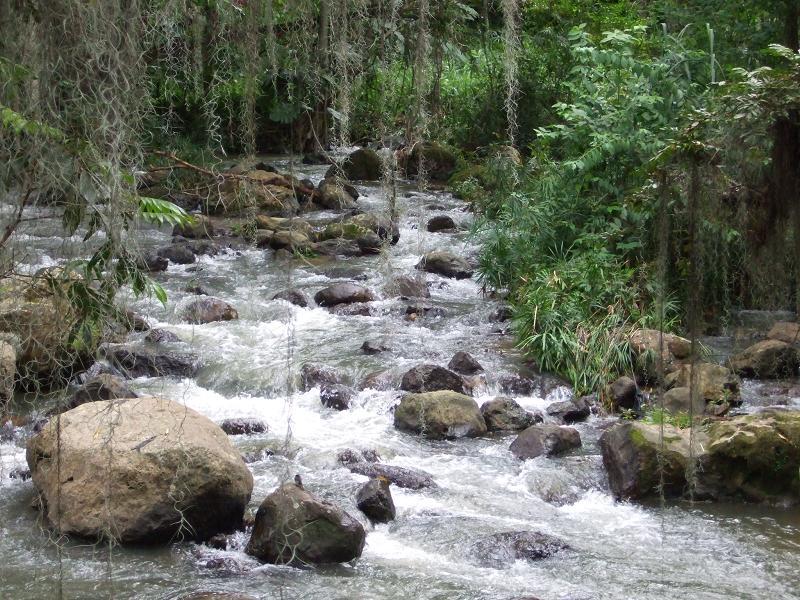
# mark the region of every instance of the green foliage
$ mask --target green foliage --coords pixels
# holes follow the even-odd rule
[[[683,429],[691,427],[692,421],[688,413],[680,412],[673,414],[660,408],[653,408],[645,413],[644,420],[646,422],[659,425],[664,424],[674,426]]]

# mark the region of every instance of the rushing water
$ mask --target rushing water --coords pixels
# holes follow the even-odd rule
[[[405,188],[399,199],[402,238],[385,256],[306,262],[276,260],[270,251],[247,248],[201,259],[193,266],[172,265],[160,278],[171,299],[166,309],[153,300],[133,300],[132,307],[155,325],[175,332],[185,341],[174,348],[195,351],[204,365],[195,379],[141,378],[131,384],[139,392],[163,395],[188,405],[216,421],[231,417],[256,417],[268,423],[268,433],[232,438],[243,452],[268,448],[276,453],[250,465],[255,479],[253,508],[287,476],[300,473],[307,489],[342,506],[363,522],[368,533],[364,554],[354,565],[305,570],[259,564],[242,552],[246,534],[237,534],[235,550],[220,551],[185,542],[158,549],[82,545],[76,541],[56,542],[41,526],[31,504],[33,485],[7,476],[25,464],[24,447],[10,440],[0,445],[0,598],[178,598],[195,591],[239,592],[259,598],[393,599],[577,599],[619,598],[645,599],[800,598],[800,514],[796,511],[714,504],[647,506],[614,502],[608,491],[597,442],[605,422],[595,417],[578,426],[584,447],[565,457],[518,462],[507,450],[512,436],[435,442],[396,431],[391,422],[397,392],[363,390],[350,410],[338,412],[322,407],[318,390],[287,393],[289,383],[305,361],[339,367],[356,384],[370,372],[389,369],[396,377],[420,361],[446,364],[458,349],[472,353],[486,369],[486,384],[475,393],[478,404],[496,395],[499,377],[520,372],[524,366],[491,316],[499,305],[484,297],[475,280],[454,281],[431,275],[431,304],[445,309],[446,316],[407,321],[404,302],[397,299],[378,300],[379,316],[336,316],[322,308],[301,308],[270,299],[277,292],[292,286],[311,294],[332,282],[357,280],[380,293],[390,274],[412,273],[421,253],[437,247],[472,257],[478,249],[465,233],[428,233],[424,228],[427,215],[447,214],[466,227],[470,218],[462,203],[445,193],[418,193]],[[392,488],[398,512],[396,522],[372,528],[354,506],[355,491],[367,479],[336,464],[336,452],[345,448],[376,448],[386,463],[429,471],[440,487],[417,491]],[[507,569],[490,569],[475,563],[468,551],[479,535],[525,528],[562,537],[572,549],[539,562],[516,562]],[[238,321],[194,326],[181,323],[178,313],[191,296],[183,288],[197,284],[238,308]],[[28,233],[16,241],[27,249],[32,269],[57,263],[65,254],[81,251],[79,236],[71,240]],[[359,204],[366,210],[387,210],[379,187],[362,186]],[[516,397],[524,407],[542,409],[566,393],[559,388],[546,397]],[[147,230],[141,242],[145,248],[169,243],[170,231]],[[372,357],[359,350],[365,339],[382,339],[391,350]],[[304,174],[318,180],[324,170],[303,167]],[[332,214],[312,215],[321,221]]]

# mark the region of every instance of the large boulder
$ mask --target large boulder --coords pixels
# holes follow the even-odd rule
[[[630,410],[638,408],[638,389],[635,380],[629,377],[621,376],[610,385],[610,395],[613,406],[616,410]]]
[[[547,414],[554,418],[561,423],[569,424],[584,421],[591,415],[591,407],[589,402],[590,396],[582,396],[584,397],[572,398],[567,400],[551,403],[546,410]]]
[[[666,497],[681,497],[691,492],[694,498],[720,500],[730,499],[787,504],[800,503],[800,413],[788,411],[766,411],[759,413],[718,420],[695,428],[695,432],[670,425],[649,424],[641,422],[620,422],[605,431],[599,440],[612,491],[619,499],[639,499],[658,496],[662,487]],[[687,473],[693,473],[692,481],[687,481]]]
[[[421,172],[432,181],[439,182],[446,182],[456,170],[457,158],[451,150],[436,142],[417,143],[405,159],[405,167],[407,174],[411,177],[418,176]]]
[[[340,165],[332,165],[326,173],[326,178],[334,177],[341,174],[347,179],[352,180],[377,180],[381,178],[383,169],[380,157],[376,151],[369,148],[359,148],[348,156]]]
[[[501,396],[485,402],[481,405],[481,413],[486,424],[486,428],[490,431],[519,431],[527,428],[536,423],[542,423],[542,416],[531,413],[520,406],[516,401],[511,398],[504,398]]]
[[[459,279],[466,279],[472,277],[474,270],[472,266],[463,258],[446,251],[434,251],[426,253],[416,266],[417,269],[441,275],[445,277]]]
[[[486,423],[488,431],[517,431],[526,429],[538,422],[542,422],[542,416],[531,413],[522,408],[516,401],[510,398],[502,397],[498,397],[484,403],[480,409]]]
[[[569,549],[568,545],[557,537],[539,532],[529,531],[514,531],[492,534],[481,538],[472,546],[472,554],[481,564],[493,568],[510,568],[516,560],[526,560],[530,561],[548,558],[558,552]]]
[[[316,203],[325,208],[332,210],[349,210],[357,207],[355,199],[335,178],[327,178],[320,182],[315,193]]]
[[[12,398],[14,391],[14,381],[16,374],[16,364],[17,354],[15,348],[9,343],[5,341],[0,341],[0,406]]]
[[[731,368],[740,376],[761,379],[770,379],[795,376],[800,365],[800,355],[795,347],[783,341],[769,339],[756,343],[730,359]]]
[[[191,354],[166,351],[150,347],[140,347],[124,344],[106,344],[100,349],[108,362],[126,376],[131,378],[144,377],[192,377],[197,373],[198,367],[197,357]]]
[[[405,373],[402,378],[400,387],[403,391],[414,392],[429,392],[443,390],[451,390],[463,394],[467,394],[467,389],[463,378],[455,372],[440,366],[431,364],[423,364],[414,367]]]
[[[27,459],[34,483],[41,496],[47,521],[60,533],[93,539],[109,537],[123,543],[164,543],[176,536],[203,541],[218,533],[232,532],[241,526],[245,508],[251,496],[254,481],[239,453],[221,429],[207,418],[183,405],[165,399],[147,398],[101,401],[85,404],[52,419],[27,444]]]
[[[286,483],[266,497],[257,511],[253,531],[245,551],[262,561],[275,564],[289,564],[297,566],[348,562],[360,556],[364,546],[366,534],[361,524],[346,512],[327,502],[320,500],[295,483]]]
[[[581,446],[580,434],[573,428],[549,424],[537,424],[526,429],[520,433],[510,446],[510,450],[518,459],[525,460],[535,458],[539,456],[557,456],[567,451]]]
[[[212,221],[208,217],[201,215],[194,215],[185,223],[175,225],[173,229],[173,236],[180,236],[189,239],[200,239],[209,238],[214,235],[214,229]]]
[[[184,309],[182,315],[183,319],[189,323],[196,324],[205,324],[217,321],[226,321],[238,319],[238,312],[229,304],[223,300],[206,296],[193,299]]]
[[[728,407],[740,404],[739,390],[740,382],[737,376],[729,369],[720,365],[709,363],[700,363],[693,366],[689,364],[683,365],[665,377],[665,389],[670,390],[680,388],[690,389],[694,384],[695,394],[702,401],[696,408],[700,409],[699,413],[708,412],[715,414],[727,411]]]
[[[321,290],[315,294],[314,299],[317,304],[324,307],[329,307],[341,304],[361,303],[371,301],[375,299],[373,292],[366,287],[352,283],[338,283]]]
[[[6,337],[18,340],[15,349],[17,378],[24,387],[34,387],[39,385],[62,384],[77,370],[94,355],[106,332],[100,328],[90,327],[82,331],[83,335],[73,339],[72,335],[81,318],[79,312],[69,300],[70,288],[73,284],[81,285],[83,283],[54,271],[31,280],[14,277],[0,279],[0,330]]]
[[[631,334],[628,340],[637,377],[644,383],[655,383],[658,377],[659,365],[659,354],[661,357],[661,363],[665,374],[671,373],[691,358],[691,344],[690,340],[671,334],[651,329],[638,329]]]
[[[452,439],[464,437],[475,437],[485,434],[487,430],[486,424],[476,402],[468,396],[451,391],[432,391],[434,392],[406,394],[395,409],[394,424],[397,429],[421,434],[432,439]]]
[[[396,514],[396,510],[390,490],[390,481],[386,478],[381,477],[371,479],[358,490],[356,498],[357,507],[364,513],[373,524],[378,523],[387,523],[395,519]]]
[[[796,345],[800,344],[800,323],[783,321],[777,321],[770,329],[767,335],[768,340],[769,339],[781,341],[791,345]]]

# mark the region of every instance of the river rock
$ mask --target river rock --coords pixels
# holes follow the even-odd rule
[[[180,236],[189,239],[202,239],[214,236],[214,227],[212,222],[208,217],[201,215],[193,215],[188,222],[181,224],[174,225],[172,236]]]
[[[369,302],[375,299],[373,292],[367,288],[353,283],[338,283],[323,289],[315,294],[314,299],[318,305],[326,307],[334,306],[340,304],[360,303]]]
[[[307,153],[303,156],[302,163],[308,165],[325,165],[332,164],[332,160],[326,153],[322,152],[311,152]]]
[[[383,292],[388,296],[397,296],[407,298],[430,298],[430,293],[423,273],[418,275],[400,275],[392,277],[386,285]]]
[[[343,465],[350,465],[348,464],[363,462],[375,463],[380,462],[381,458],[376,449],[369,449],[359,450],[351,448],[347,448],[337,453],[337,461]]]
[[[664,392],[662,400],[663,408],[672,415],[685,414],[692,414],[697,416],[706,414],[706,401],[697,389],[693,397],[690,391],[690,387],[674,387]],[[714,408],[713,404],[708,407]]]
[[[451,150],[436,142],[416,143],[410,153],[405,157],[404,164],[407,174],[411,177],[419,175],[421,165],[426,177],[435,182],[446,182],[455,171],[457,162],[456,156]]]
[[[427,224],[427,231],[432,232],[451,232],[456,230],[456,224],[450,216],[446,215],[436,215],[429,220]]]
[[[238,319],[238,312],[229,304],[223,300],[212,297],[204,296],[191,300],[182,313],[182,317],[186,322],[194,324],[205,324],[218,321],[228,321]]]
[[[309,306],[309,299],[302,291],[295,289],[288,289],[277,293],[271,298],[274,300],[282,300],[289,303],[304,308]]]
[[[511,452],[519,459],[523,460],[535,458],[542,455],[550,457],[559,455],[567,451],[581,446],[580,434],[573,428],[549,424],[538,424],[529,427],[520,433],[510,446]]]
[[[477,437],[486,433],[487,427],[476,402],[468,396],[451,391],[430,391],[432,392],[406,394],[396,408],[394,415],[394,426],[398,429],[421,434],[431,439],[455,439],[463,437]]]
[[[198,369],[198,362],[196,356],[186,353],[177,353],[149,347],[140,347],[124,344],[106,344],[101,349],[104,356],[112,365],[128,378],[169,376],[174,377],[193,377]]]
[[[708,404],[736,406],[741,403],[739,399],[739,378],[727,367],[710,363],[700,363],[695,365],[682,365],[664,378],[664,387],[669,390],[673,388],[690,387],[692,379],[692,370],[695,370],[695,382],[699,396]]]
[[[484,565],[493,568],[510,568],[516,560],[525,560],[532,561],[548,558],[561,551],[569,549],[568,545],[559,538],[543,533],[531,531],[515,531],[492,534],[477,541],[472,548],[472,554]]]
[[[424,255],[415,268],[424,271],[441,275],[445,277],[459,279],[464,279],[472,277],[474,270],[470,264],[464,259],[446,251],[432,251]]]
[[[397,385],[396,377],[391,370],[381,370],[367,374],[360,383],[360,389],[371,389],[385,391],[385,390],[396,389]]]
[[[344,466],[354,473],[366,476],[372,478],[384,477],[397,487],[414,490],[438,487],[430,474],[420,470],[411,469],[375,462],[360,461],[356,462],[346,463]]]
[[[610,385],[610,395],[614,408],[618,410],[633,410],[638,408],[638,389],[635,381],[631,377],[621,376]]]
[[[363,353],[369,355],[375,355],[389,350],[389,347],[381,340],[365,340],[362,344],[360,348]]]
[[[80,315],[67,299],[66,287],[70,282],[70,277],[54,271],[51,285],[47,277],[25,278],[11,277],[0,279],[0,329],[5,343],[11,343],[16,356],[15,361],[16,381],[24,388],[37,387],[41,385],[61,385],[77,371],[90,362],[105,334],[101,328],[86,338],[71,339],[71,332]],[[10,371],[10,355],[7,347],[5,351],[6,372]],[[63,281],[65,288],[54,294],[53,285],[57,286]]]
[[[664,373],[668,374],[680,367],[684,362],[691,358],[691,341],[669,333],[662,333],[658,330],[648,329],[640,329],[635,331],[630,335],[629,340],[635,370],[638,378],[645,383],[653,383],[657,381],[659,365],[658,360],[659,352],[662,357]]]
[[[320,392],[320,399],[323,406],[337,410],[345,410],[349,408],[353,398],[356,396],[356,392],[348,386],[341,384],[333,384],[327,383],[322,385]]]
[[[373,313],[374,305],[371,303],[353,303],[351,304],[338,304],[329,308],[329,311],[333,314],[339,316],[373,316],[374,312]]]
[[[179,336],[171,331],[157,328],[151,330],[145,335],[144,340],[149,343],[157,344],[164,343],[176,343],[182,341]]]
[[[165,543],[177,535],[197,540],[205,540],[218,533],[232,532],[239,527],[253,488],[253,478],[238,452],[221,429],[207,418],[181,404],[158,398],[146,398],[92,402],[63,413],[59,419],[53,419],[27,443],[27,459],[34,483],[43,499],[48,520],[59,533],[94,539],[110,536],[121,543]]]
[[[357,207],[355,199],[351,194],[346,191],[342,184],[338,182],[335,178],[326,178],[321,181],[318,186],[315,195],[316,203],[325,208],[332,210],[350,210]]]
[[[259,433],[263,433],[267,431],[267,427],[264,422],[254,418],[237,418],[233,419],[225,419],[220,426],[223,431],[229,435],[250,435]]]
[[[661,479],[659,463],[663,471],[664,493],[667,497],[681,497],[688,493],[689,487],[686,478],[691,457],[695,460],[693,485],[695,498],[718,500],[732,499],[796,505],[800,500],[800,412],[771,410],[758,413],[719,420],[694,427],[694,432],[666,424],[662,425],[628,421],[618,423],[604,432],[600,439],[600,445],[612,492],[619,499],[640,499],[658,496]],[[663,426],[664,440],[659,437]],[[690,439],[694,445],[690,453]]]
[[[474,375],[485,370],[483,367],[471,354],[461,351],[457,351],[448,364],[449,369],[457,373],[464,375]]]
[[[65,409],[72,409],[86,403],[107,400],[130,398],[137,398],[138,394],[129,389],[125,381],[118,377],[110,374],[101,374],[88,380],[74,393]]]
[[[551,403],[546,410],[547,414],[557,419],[559,422],[569,424],[584,421],[591,415],[591,408],[589,402],[589,397],[585,396],[584,397],[574,398],[569,400]]]
[[[5,402],[11,399],[14,393],[14,382],[16,374],[16,365],[17,353],[14,347],[9,343],[5,341],[0,341],[0,407]]]
[[[307,391],[319,386],[336,384],[340,384],[344,382],[344,378],[342,374],[335,369],[325,366],[306,363],[301,367],[300,376],[300,387],[301,391]]]
[[[245,551],[262,561],[275,564],[310,565],[348,562],[360,556],[364,546],[366,534],[361,524],[347,513],[332,504],[318,499],[295,483],[286,483],[265,498],[257,512],[253,532]]]
[[[396,511],[390,489],[390,480],[380,477],[371,479],[358,490],[356,498],[357,507],[367,516],[371,523],[387,523],[395,519],[396,515]]]
[[[168,259],[155,253],[146,253],[139,256],[137,260],[138,267],[143,270],[152,273],[166,271],[168,267],[169,263]]]
[[[797,349],[783,341],[769,339],[758,342],[730,359],[731,368],[740,376],[761,379],[771,379],[795,376],[800,365],[800,356]]]
[[[783,321],[778,321],[772,326],[767,334],[767,338],[769,339],[781,341],[791,345],[796,345],[800,344],[800,323]]]
[[[277,250],[285,249],[294,252],[303,252],[311,249],[311,242],[306,234],[299,231],[285,230],[260,232],[257,244],[258,247],[268,247]]]
[[[318,255],[333,257],[341,256],[348,257],[355,257],[363,255],[361,249],[356,240],[338,239],[331,239],[316,243],[312,248]]]
[[[355,240],[362,254],[367,255],[379,255],[383,248],[383,242],[378,235],[372,232],[368,232],[361,236],[360,236]]]
[[[517,431],[525,429],[536,423],[540,423],[543,419],[540,414],[534,414],[525,410],[514,400],[510,398],[498,397],[484,403],[480,409],[486,423],[488,431]]]
[[[446,316],[447,312],[443,307],[426,304],[418,302],[408,305],[406,308],[405,313],[410,320],[415,320],[419,317],[438,319]]]
[[[382,176],[382,162],[377,152],[369,148],[359,148],[348,156],[340,165],[332,165],[326,173],[325,177],[330,178],[342,175],[347,179],[358,181],[372,181],[379,180]]]
[[[456,373],[438,365],[428,364],[423,364],[414,367],[408,371],[403,375],[400,388],[404,391],[413,392],[429,392],[443,390],[451,390],[463,394],[467,393],[463,378]]]
[[[172,263],[185,265],[194,263],[196,259],[195,255],[190,248],[183,244],[174,244],[162,248],[157,251],[158,256],[165,258]]]

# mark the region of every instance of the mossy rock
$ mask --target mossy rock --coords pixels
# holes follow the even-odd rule
[[[455,151],[437,142],[426,142],[415,145],[407,157],[405,167],[408,175],[413,177],[420,175],[420,164],[422,164],[422,170],[431,181],[438,182],[446,182],[454,173],[458,164],[458,159]]]

